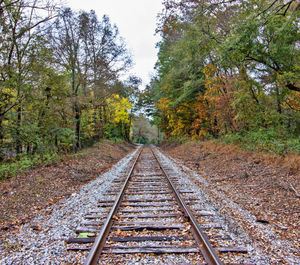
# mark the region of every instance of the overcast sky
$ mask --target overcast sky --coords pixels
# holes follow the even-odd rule
[[[154,36],[156,25],[156,17],[162,8],[161,0],[82,0],[66,0],[67,5],[76,10],[82,9],[88,11],[92,9],[96,11],[97,14],[100,20],[104,14],[107,14],[110,18],[112,24],[116,24],[119,29],[120,34],[125,40],[129,49],[133,56],[134,66],[130,73],[134,74],[143,79],[143,87],[149,82],[157,56],[157,49],[155,49],[155,45],[159,40],[159,36]]]

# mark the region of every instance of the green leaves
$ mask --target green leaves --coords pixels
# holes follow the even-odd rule
[[[95,235],[95,233],[83,232],[85,233],[81,233],[76,237],[79,238],[83,238],[94,237]]]
[[[299,70],[299,11],[292,3],[288,4],[281,1],[253,0],[243,2],[237,1],[219,4],[211,1],[197,2],[188,0],[175,2],[172,6],[165,5],[165,14],[160,17],[160,25],[167,27],[165,31],[160,28],[163,38],[159,45],[158,61],[157,66],[158,74],[147,93],[152,96],[157,111],[153,111],[155,119],[168,137],[188,135],[195,138],[216,137],[230,132],[249,131],[253,132],[261,130],[266,132],[269,127],[278,128],[287,135],[297,135],[300,122],[299,111],[299,95],[295,94],[300,92],[299,83],[300,79]],[[176,23],[169,23],[172,19],[172,14],[176,14]]]

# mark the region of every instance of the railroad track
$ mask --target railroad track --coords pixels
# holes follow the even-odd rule
[[[115,180],[112,189],[108,190],[106,196],[115,196],[115,200],[108,199],[99,201],[98,208],[90,212],[77,230],[79,237],[67,239],[67,243],[72,245],[68,250],[77,251],[90,251],[85,264],[106,264],[105,259],[109,258],[113,265],[118,262],[118,256],[123,255],[156,254],[183,255],[185,260],[190,264],[224,264],[230,261],[230,255],[247,255],[247,249],[235,246],[230,237],[221,232],[222,226],[213,221],[213,214],[202,207],[201,203],[192,190],[181,187],[178,179],[167,174],[167,170],[160,162],[153,149],[146,147],[140,150],[128,173],[124,179]]]

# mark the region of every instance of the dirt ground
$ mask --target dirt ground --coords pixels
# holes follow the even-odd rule
[[[296,248],[300,246],[298,241],[300,232],[299,226],[300,214],[300,195],[300,156],[292,155],[285,157],[257,154],[241,150],[235,146],[226,145],[209,141],[211,142],[191,142],[180,145],[174,144],[165,144],[161,145],[161,150],[166,154],[183,162],[185,166],[195,171],[202,177],[208,180],[212,189],[221,192],[243,208],[247,210],[256,217],[256,222],[273,227],[281,239],[290,241]],[[197,183],[201,186],[201,182]]]
[[[74,156],[65,157],[62,162],[33,169],[28,170],[23,174],[0,183],[0,234],[5,235],[4,231],[9,232],[17,231],[20,226],[28,221],[41,210],[52,204],[56,203],[60,200],[69,196],[81,186],[89,182],[110,169],[110,167],[130,152],[134,150],[135,146],[127,143],[117,144],[110,142],[102,142],[91,148],[86,149]]]

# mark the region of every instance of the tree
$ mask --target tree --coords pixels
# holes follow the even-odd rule
[[[299,34],[298,30],[299,6],[295,1],[270,1],[264,0],[238,1],[234,0],[220,1],[168,0],[164,2],[164,8],[159,17],[157,32],[161,34],[162,40],[158,45],[159,50],[156,67],[157,75],[142,94],[140,102],[146,106],[165,133],[167,137],[175,137],[188,136],[196,138],[211,137],[217,137],[230,133],[241,133],[248,131],[267,130],[272,127],[290,134],[296,135],[299,118],[295,96],[298,92],[299,82]]]
[[[116,26],[111,24],[109,19],[106,15],[100,22],[94,12],[74,12],[69,8],[64,7],[59,10],[48,1],[38,0],[0,1],[0,131],[0,159],[2,152],[11,149],[19,154],[25,152],[29,155],[44,155],[49,152],[68,151],[72,147],[75,152],[83,144],[88,144],[103,136],[103,128],[105,123],[109,122],[107,98],[117,92],[125,95],[134,90],[137,85],[138,81],[134,84],[119,81],[120,75],[126,71],[131,64],[130,56]],[[121,135],[128,138],[128,133]]]
[[[127,98],[120,97],[118,94],[115,94],[106,100],[106,102],[108,106],[108,113],[110,120],[111,121],[106,124],[106,133],[108,136],[116,138],[116,137],[120,137],[125,139],[130,142],[130,131],[132,124],[130,115],[129,111],[132,107],[132,105]]]
[[[43,25],[48,21],[54,18],[55,14],[55,6],[44,1],[32,0],[26,1],[0,1],[1,18],[0,19],[1,40],[0,47],[0,68],[1,72],[0,89],[0,97],[5,101],[1,104],[0,119],[0,145],[3,141],[3,130],[2,123],[6,118],[8,114],[15,110],[16,116],[14,136],[17,154],[22,152],[21,136],[23,101],[27,94],[28,86],[28,76],[30,72],[31,62],[29,59],[33,52],[34,47],[33,43],[37,36],[42,34],[43,30]]]
[[[73,128],[75,132],[75,138],[73,142],[73,150],[74,152],[81,147],[81,139],[82,135],[81,130],[82,114],[85,118],[85,126],[91,130],[91,127],[86,124],[93,123],[93,131],[97,130],[97,117],[102,116],[102,112],[106,111],[106,105],[105,100],[114,93],[113,88],[115,83],[122,72],[126,71],[131,64],[131,60],[127,50],[125,44],[120,36],[116,26],[112,26],[108,17],[106,16],[99,22],[93,10],[89,13],[82,11],[78,13],[74,13],[70,8],[61,9],[60,15],[50,33],[51,47],[54,50],[57,57],[57,64],[70,74],[72,87],[73,117]],[[92,114],[93,118],[89,118]],[[90,136],[94,136],[93,132]],[[107,115],[104,112],[103,116]]]

